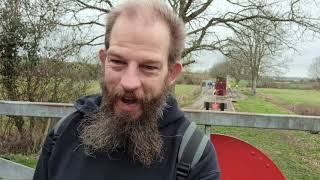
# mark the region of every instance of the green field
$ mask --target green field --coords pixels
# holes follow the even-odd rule
[[[248,98],[244,100],[239,101],[236,103],[234,103],[234,105],[237,111],[248,112],[262,113],[273,114],[293,114],[289,110],[282,108],[271,103],[266,101],[260,97],[256,96],[251,96],[249,93],[245,92],[245,96],[246,94]]]
[[[306,90],[288,89],[284,89],[264,88],[260,88],[256,90],[258,93],[262,93],[266,95],[270,96],[275,99],[276,99],[281,102],[289,104],[301,104],[305,105],[318,106],[320,107],[320,91],[312,90]]]
[[[195,85],[177,84],[175,87],[175,92],[177,100],[180,106],[183,107],[187,106],[191,104],[200,96],[201,92],[200,86]]]
[[[199,87],[199,86],[194,85],[182,84],[176,84],[175,89],[175,93],[178,95],[184,95],[182,94],[188,95],[192,94],[192,93],[195,89]]]
[[[320,134],[310,134],[309,132],[297,131],[273,130],[264,129],[242,128],[220,127],[214,127],[212,132],[225,134],[237,137],[257,147],[268,155],[277,165],[289,180],[299,180],[303,179],[307,180],[312,179],[320,179]],[[247,95],[247,99],[239,101],[235,105],[237,111],[261,113],[282,114],[291,114],[292,112],[266,101],[260,96],[255,97],[246,92],[243,92]],[[280,92],[288,90],[275,90]],[[261,92],[259,88],[257,92]],[[268,91],[268,88],[263,90]]]

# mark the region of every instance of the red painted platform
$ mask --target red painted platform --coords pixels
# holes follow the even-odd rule
[[[284,176],[279,169],[273,162],[272,160],[268,158],[265,154],[253,146],[243,141],[236,138],[224,135],[216,134],[211,134],[210,136],[211,140],[214,145],[216,150],[221,171],[221,180],[285,180]]]

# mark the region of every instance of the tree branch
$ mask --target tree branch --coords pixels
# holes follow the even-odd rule
[[[190,14],[191,15],[187,16],[183,19],[185,23],[186,22],[190,22],[190,21],[198,16],[206,10],[212,2],[214,0],[206,0],[208,1],[204,3],[203,6],[202,6],[198,9]]]
[[[83,6],[89,9],[93,9],[97,10],[107,13],[111,12],[109,11],[111,10],[101,8],[94,6],[88,4],[80,0],[74,0]]]

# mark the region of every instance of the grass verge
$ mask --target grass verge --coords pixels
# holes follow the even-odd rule
[[[36,164],[38,159],[38,155],[36,154],[25,155],[23,154],[3,154],[5,155],[0,155],[0,157],[11,161],[16,162],[20,164],[22,164],[29,167],[34,168],[36,167]]]
[[[185,107],[190,105],[199,97],[201,93],[201,89],[199,86],[195,85],[177,84],[175,86],[175,90],[176,98],[180,107]]]

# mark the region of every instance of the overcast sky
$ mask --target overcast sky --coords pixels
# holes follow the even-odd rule
[[[285,76],[292,77],[307,77],[309,76],[308,71],[310,65],[313,59],[319,56],[320,56],[320,39],[317,39],[311,42],[307,43],[305,43],[297,44],[299,52],[295,53],[290,53],[292,56],[292,62],[289,63],[289,70],[285,75]]]
[[[308,69],[313,59],[320,56],[320,39],[312,38],[311,37],[310,33],[306,33],[304,38],[295,42],[294,46],[299,52],[295,52],[291,50],[284,50],[282,53],[282,57],[288,59],[287,64],[288,67],[287,72],[284,73],[283,76],[290,77],[309,77]],[[198,62],[190,67],[191,69],[196,71],[200,70],[204,70],[208,69],[214,65],[215,63],[223,61],[223,56],[218,53],[211,53],[205,52],[200,55],[200,57],[196,59]],[[235,10],[233,11],[237,12],[238,7],[232,6],[228,2],[221,0],[217,0],[219,1],[214,1],[212,10],[211,11],[216,13],[220,13],[224,14],[226,12]],[[301,7],[303,11],[314,16],[315,17],[319,17],[319,10],[320,2],[316,1],[310,2],[306,0],[299,2],[304,5]],[[287,10],[288,6],[284,3],[283,6],[284,10]],[[275,2],[279,2],[274,0],[269,0],[268,3]],[[222,36],[226,34],[223,29],[221,34]],[[274,8],[282,8],[280,5]]]
[[[298,50],[298,52],[294,52],[290,50],[283,52],[283,55],[289,59],[288,64],[288,68],[287,72],[283,74],[283,76],[290,77],[309,77],[308,70],[309,67],[313,59],[319,56],[320,56],[320,39],[315,39],[315,40],[308,42],[298,42],[296,43],[296,47]],[[223,61],[223,57],[221,54],[217,53],[211,53],[205,52],[200,55],[198,59],[197,58],[198,62],[191,66],[191,69],[195,71],[199,71],[206,70],[213,66],[216,63]]]

